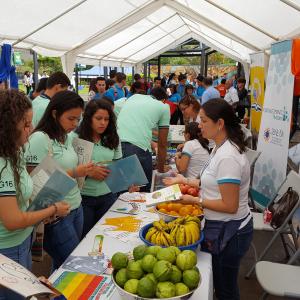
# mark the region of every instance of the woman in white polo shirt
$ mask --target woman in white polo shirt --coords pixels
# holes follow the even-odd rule
[[[175,158],[176,167],[179,173],[189,178],[197,178],[202,168],[209,158],[209,141],[202,137],[201,131],[197,122],[191,122],[185,126],[185,130],[184,135],[186,141],[183,146],[181,151],[177,151]]]
[[[248,193],[250,181],[250,168],[249,163],[244,153],[246,149],[243,132],[240,127],[238,119],[235,115],[231,106],[224,99],[212,99],[204,104],[200,111],[201,122],[199,126],[202,132],[203,137],[214,140],[216,145],[211,154],[209,160],[200,173],[200,179],[191,179],[178,175],[175,179],[169,178],[165,180],[165,184],[183,183],[201,187],[201,198],[184,195],[182,200],[198,202],[204,207],[205,221],[204,231],[205,239],[201,249],[212,253],[213,275],[215,292],[218,299],[225,300],[239,300],[238,275],[240,262],[250,245],[253,233],[253,222],[248,203]]]

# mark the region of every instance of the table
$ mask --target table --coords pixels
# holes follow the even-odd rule
[[[200,271],[202,280],[199,288],[195,291],[190,300],[213,300],[213,285],[212,270],[211,255],[207,253],[197,250],[198,261],[197,265]],[[128,215],[116,212],[108,211],[98,223],[92,229],[76,248],[71,255],[76,256],[88,256],[88,252],[90,252],[94,242],[94,237],[99,234],[103,234],[103,226],[101,226],[105,221],[106,218],[113,218],[117,217],[128,216]],[[126,243],[105,235],[104,236],[103,246],[102,251],[110,257],[117,251],[126,252],[132,251],[134,247],[142,243],[139,239],[137,234],[136,239],[130,243]],[[53,283],[59,276],[64,269],[60,268],[53,273],[49,279]],[[117,290],[115,290],[111,298],[113,300],[120,300],[122,299]],[[149,224],[149,217],[152,217],[154,221],[158,218],[157,214],[147,212],[147,218]],[[120,200],[117,200],[114,206],[118,206]]]

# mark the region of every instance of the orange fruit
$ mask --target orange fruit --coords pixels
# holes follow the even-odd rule
[[[167,211],[169,211],[169,212],[174,210],[172,202],[171,204],[170,202],[167,206]]]
[[[162,208],[158,210],[160,211],[158,212],[165,213],[165,214],[169,212],[165,209],[163,208]]]
[[[189,214],[189,209],[184,206],[181,208],[180,207],[179,214],[181,216],[185,216]]]
[[[180,212],[179,211],[181,208],[182,207],[184,206],[180,203],[173,203],[173,207],[174,211]]]
[[[178,216],[178,212],[174,211],[171,211],[168,213],[169,215]]]
[[[198,216],[199,214],[199,213],[198,209],[194,209],[192,212],[192,216]]]

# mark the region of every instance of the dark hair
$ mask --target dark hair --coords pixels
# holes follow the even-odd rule
[[[193,106],[193,110],[199,112],[201,107],[200,103],[197,100],[193,95],[186,95],[180,100],[179,105],[184,105],[188,106],[192,105]]]
[[[143,84],[141,82],[137,81],[135,83],[134,81],[130,88],[130,92],[133,94],[139,93],[140,94],[145,94],[145,91],[143,89]]]
[[[116,73],[116,82],[119,83],[120,83],[124,80],[126,80],[126,75],[124,73],[120,72]]]
[[[170,84],[169,86],[169,90],[170,89],[172,93],[173,90],[175,94],[177,91],[177,84]]]
[[[82,98],[76,93],[71,91],[65,90],[67,91],[62,91],[55,94],[49,103],[45,112],[43,116],[38,124],[35,129],[34,132],[40,131],[44,132],[48,135],[50,139],[60,141],[58,142],[65,141],[66,137],[66,133],[58,121],[62,114],[69,110],[73,109],[78,108],[84,109],[84,102]],[[53,116],[53,111],[56,111],[56,117]]]
[[[226,83],[226,79],[224,78],[221,80],[221,84],[225,84]]]
[[[187,90],[190,89],[194,90],[194,89],[193,85],[189,84],[188,83],[185,87],[185,94],[187,94]]]
[[[90,101],[86,106],[82,121],[79,126],[79,127],[76,131],[80,138],[93,142],[93,132],[91,124],[92,124],[92,118],[97,111],[97,110],[102,109],[107,111],[109,115],[109,122],[107,128],[101,136],[101,145],[110,149],[116,149],[119,144],[119,137],[117,133],[116,122],[116,118],[114,113],[110,105],[106,102],[101,99],[100,100]]]
[[[115,77],[117,72],[116,70],[111,70],[109,74],[110,79]]]
[[[103,97],[99,100],[101,100],[109,104],[113,111],[114,107],[114,102],[110,97],[106,96],[101,96]]]
[[[106,90],[107,90],[116,83],[115,82],[115,81],[111,79],[107,79],[106,82]]]
[[[37,92],[41,92],[45,90],[47,86],[47,84],[48,78],[44,77],[46,78],[41,78],[38,83],[38,85],[36,91]]]
[[[93,78],[90,82],[89,88],[89,92],[92,91],[94,91],[96,94],[98,91],[96,87],[97,79]]]
[[[162,80],[161,77],[157,76],[158,77],[154,77],[154,82],[157,80],[161,81]]]
[[[51,89],[52,88],[56,85],[59,84],[63,87],[66,87],[71,85],[70,81],[66,74],[62,72],[55,72],[48,78],[47,83],[47,89]]]
[[[200,74],[199,73],[196,79],[201,82],[203,82],[204,78],[204,76]]]
[[[137,73],[135,74],[134,75],[134,80],[136,81],[141,79],[141,75]]]
[[[32,108],[31,102],[24,93],[15,89],[9,89],[7,90],[0,90],[0,157],[4,159],[6,163],[2,170],[0,170],[0,176],[1,180],[3,170],[7,167],[8,161],[10,164],[13,172],[17,196],[20,191],[20,180],[21,156],[22,148],[20,148],[19,141],[21,136],[21,132],[17,129],[19,124],[24,118],[25,113]]]
[[[197,122],[190,122],[192,123],[188,123],[185,127],[185,133],[188,133],[190,136],[190,140],[197,139],[204,149],[206,149],[209,153],[209,141],[203,137],[201,131],[199,127],[199,123]]]
[[[232,144],[236,145],[240,153],[246,152],[246,143],[244,134],[239,123],[239,118],[236,116],[232,107],[228,102],[223,99],[219,98],[215,98],[208,101],[201,107],[204,111],[207,117],[212,120],[216,123],[219,119],[223,119],[226,132],[228,138]]]
[[[246,79],[242,77],[241,77],[237,79],[237,82],[240,83],[246,84]]]
[[[213,81],[211,77],[205,77],[203,81],[203,83],[207,86],[211,86],[213,83]]]
[[[185,74],[181,74],[178,76],[178,80],[179,82],[185,79],[187,79],[187,76]]]
[[[156,87],[151,90],[151,95],[157,99],[158,100],[164,100],[168,98],[168,96],[164,88],[160,87]]]
[[[105,81],[107,80],[103,77],[100,76],[96,78],[96,82],[101,81]]]

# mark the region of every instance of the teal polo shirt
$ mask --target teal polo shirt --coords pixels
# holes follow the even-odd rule
[[[41,94],[41,95],[35,98],[32,102],[33,117],[32,121],[33,127],[36,127],[43,116],[46,109],[50,101],[50,99],[47,95],[43,94]]]

